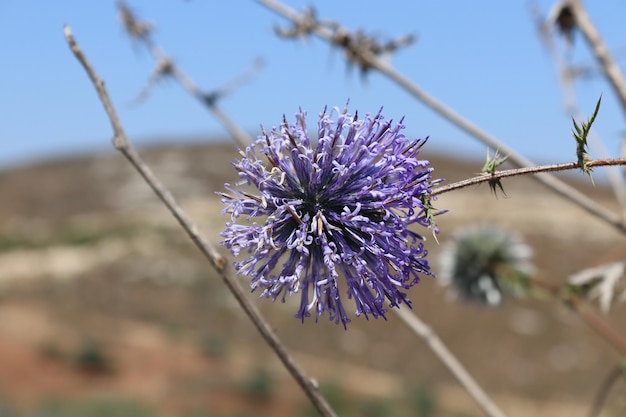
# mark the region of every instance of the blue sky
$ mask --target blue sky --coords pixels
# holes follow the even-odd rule
[[[173,82],[163,82],[141,106],[129,104],[144,85],[155,63],[145,50],[132,46],[118,22],[114,1],[65,1],[1,0],[0,5],[0,54],[3,62],[0,89],[0,169],[50,157],[110,150],[110,126],[91,84],[64,42],[63,23],[70,23],[76,38],[107,85],[130,139],[143,146],[159,141],[187,141],[194,137],[224,136],[225,131],[208,112]],[[570,135],[571,121],[564,109],[553,63],[539,41],[525,1],[377,1],[285,0],[286,4],[298,9],[314,3],[320,18],[332,18],[351,29],[362,28],[390,39],[412,32],[419,41],[391,57],[395,67],[435,97],[521,153],[539,162],[561,162],[574,160],[574,146]],[[180,0],[159,1],[129,0],[129,5],[143,18],[157,24],[156,40],[192,78],[207,91],[223,84],[249,67],[255,57],[263,57],[266,65],[253,81],[243,86],[221,102],[223,110],[248,131],[256,136],[259,124],[270,127],[279,123],[284,112],[290,119],[300,106],[309,112],[309,126],[325,105],[342,106],[350,97],[350,109],[373,113],[383,106],[386,117],[397,119],[404,115],[407,136],[431,136],[428,148],[455,156],[483,158],[486,147],[453,126],[379,74],[371,73],[364,85],[357,73],[348,73],[342,54],[321,41],[287,41],[276,38],[271,28],[286,21],[251,0],[222,1]],[[585,115],[591,112],[599,95],[603,93],[603,105],[595,126],[609,148],[615,155],[624,129],[624,117],[611,90],[601,75],[576,83],[577,98]],[[586,2],[587,9],[611,50],[626,46],[623,18],[626,14],[626,2]],[[593,63],[581,36],[577,36],[569,60],[578,63]],[[536,4],[547,13],[554,2],[542,0]]]

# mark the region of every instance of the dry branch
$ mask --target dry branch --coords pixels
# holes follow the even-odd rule
[[[560,52],[553,38],[554,26],[567,36],[574,29],[576,25],[566,24],[558,17],[563,15],[563,3],[555,6],[548,17],[544,17],[537,7],[532,7],[530,11],[538,30],[543,44],[550,54],[556,66],[558,79],[564,101],[565,110],[569,116],[579,120],[583,118],[577,102],[573,86],[573,82],[576,76],[576,71],[567,64],[565,58]],[[626,182],[623,175],[623,171],[616,168],[609,168],[606,173],[616,199],[622,210],[622,220],[626,220]],[[591,131],[589,135],[591,146],[599,158],[607,158],[609,154],[604,143],[595,132]],[[626,156],[626,153],[622,152],[622,156]]]
[[[535,166],[532,162],[519,154],[494,137],[490,135],[427,93],[388,63],[377,56],[366,48],[355,48],[348,31],[337,24],[333,25],[331,30],[328,24],[324,25],[318,24],[310,31],[319,37],[340,48],[348,48],[351,54],[356,54],[362,62],[370,68],[375,69],[385,75],[417,99],[459,128],[492,148],[510,156],[508,160],[516,167],[530,167]],[[619,216],[594,201],[582,193],[552,175],[545,173],[541,173],[532,177],[545,185],[557,194],[576,204],[594,216],[609,224],[626,235],[626,225]],[[301,21],[301,14],[275,0],[255,0],[259,3],[295,23]]]
[[[116,149],[122,153],[137,170],[159,198],[169,210],[195,244],[215,269],[266,342],[279,358],[289,372],[299,384],[320,414],[325,417],[336,417],[335,413],[325,399],[318,390],[316,384],[308,377],[292,356],[253,303],[247,299],[243,290],[238,282],[227,268],[226,261],[200,231],[196,225],[181,208],[170,193],[155,176],[139,155],[127,137],[120,122],[103,82],[99,77],[76,42],[69,26],[65,26],[64,31],[67,42],[76,58],[82,65],[94,86],[110,121],[114,134],[113,143]]]
[[[206,93],[201,90],[195,83],[154,41],[151,36],[152,24],[140,21],[124,1],[118,1],[117,6],[119,10],[120,19],[131,39],[144,45],[156,61],[155,69],[151,75],[146,86],[140,92],[134,102],[145,99],[152,89],[162,77],[169,76],[175,80],[193,97],[205,106],[225,127],[239,147],[243,149],[253,142],[252,138],[235,123],[218,105],[218,101],[243,83],[252,79],[263,65],[262,60],[257,58],[249,69],[222,87]]]

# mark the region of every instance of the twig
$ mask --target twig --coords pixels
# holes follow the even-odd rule
[[[442,362],[486,414],[491,417],[507,417],[489,397],[447,347],[432,330],[429,326],[424,323],[415,313],[401,308],[393,308],[392,311],[396,313],[405,324],[417,335],[424,340],[431,350]]]
[[[561,300],[567,306],[573,309],[586,324],[614,348],[622,357],[626,357],[626,340],[602,320],[594,311],[587,307],[579,295],[571,291],[571,287],[564,288],[539,279],[530,279],[525,282],[529,288],[533,288],[546,292],[555,299]]]
[[[533,174],[538,174],[544,172],[550,172],[570,170],[575,169],[579,169],[580,165],[576,162],[556,164],[513,169],[483,174],[476,177],[466,179],[444,186],[433,189],[431,195],[437,195],[449,192],[458,189],[485,182],[489,182],[508,177]],[[588,161],[588,167],[626,165],[626,158],[620,158],[618,159],[612,159],[592,160]]]
[[[218,273],[259,332],[284,365],[304,391],[320,414],[325,417],[336,417],[335,413],[312,381],[298,365],[253,303],[248,300],[238,282],[227,269],[225,260],[180,207],[171,194],[154,175],[151,170],[140,157],[125,134],[105,87],[104,82],[100,79],[73,37],[70,27],[66,25],[64,29],[65,38],[73,53],[85,70],[94,86],[108,116],[114,133],[113,143],[116,149],[121,152],[138,171],[160,199],[167,207],[182,227]]]
[[[577,295],[571,295],[565,298],[564,302],[573,308],[585,323],[613,347],[622,357],[626,357],[626,341],[622,338],[620,334],[616,332],[603,321],[594,311],[587,307],[583,301]]]
[[[359,58],[370,68],[376,69],[440,115],[456,126],[494,149],[500,150],[503,154],[510,155],[508,160],[517,167],[529,167],[534,165],[531,161],[520,155],[464,118],[448,107],[431,96],[386,62],[380,59],[369,50],[363,48],[358,50],[351,49],[351,53],[358,54]],[[626,234],[626,224],[616,215],[580,192],[552,175],[542,173],[531,177],[545,185],[558,194],[578,205],[591,214],[606,222],[624,234]],[[336,46],[344,48],[352,48],[351,42],[345,40],[349,35],[347,31],[339,27],[332,30],[325,26],[317,25],[312,32],[321,38]],[[295,23],[299,21],[300,17],[299,13],[275,0],[257,0],[255,1]]]
[[[154,41],[150,35],[150,25],[137,20],[134,14],[124,1],[118,1],[117,5],[120,12],[121,20],[132,39],[136,39],[144,44],[150,53],[157,62],[156,67],[146,86],[139,94],[136,100],[144,98],[160,77],[168,75],[178,82],[188,93],[202,103],[222,124],[227,130],[240,148],[245,148],[253,142],[252,138],[235,123],[230,118],[227,114],[222,111],[218,105],[218,100],[222,98],[244,82],[250,80],[263,65],[262,60],[256,59],[251,68],[221,88],[205,93],[198,87],[188,75],[183,72],[180,68]]]

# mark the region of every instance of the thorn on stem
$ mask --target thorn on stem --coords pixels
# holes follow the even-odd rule
[[[600,95],[593,113],[589,119],[585,122],[578,124],[573,117],[572,120],[574,127],[572,130],[572,134],[576,142],[576,149],[577,161],[582,171],[589,176],[593,183],[591,175],[592,167],[588,164],[589,160],[587,137],[599,111],[601,103],[602,95]]]
[[[481,172],[489,174],[492,176],[496,173],[498,167],[504,163],[508,158],[510,156],[501,157],[498,150],[495,151],[493,159],[491,158],[489,150],[487,152],[486,161],[483,167]],[[505,192],[500,178],[496,178],[488,181],[489,186],[493,194],[497,197],[497,191],[498,189],[503,193],[505,197],[508,197]]]

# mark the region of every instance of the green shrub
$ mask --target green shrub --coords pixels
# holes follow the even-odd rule
[[[87,373],[100,374],[110,373],[114,370],[113,363],[113,359],[106,353],[101,344],[91,341],[85,341],[77,351],[74,356],[74,364],[79,370]]]
[[[260,368],[251,373],[248,378],[242,383],[241,391],[248,397],[258,400],[268,400],[273,397],[275,389],[275,381],[269,372],[266,369]]]

